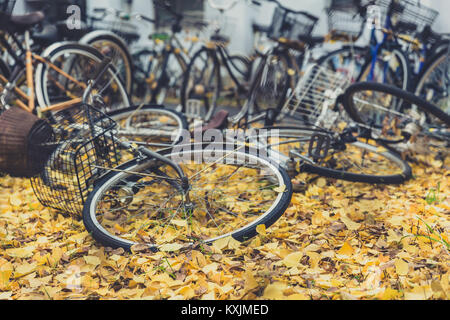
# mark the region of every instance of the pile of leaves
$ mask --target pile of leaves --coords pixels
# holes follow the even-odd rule
[[[263,226],[258,226],[258,236],[244,243],[228,238],[217,241],[213,245],[187,250],[170,251],[170,245],[167,250],[154,253],[139,249],[131,253],[99,246],[85,230],[81,220],[41,206],[36,199],[28,180],[0,176],[0,299],[296,299],[450,299],[449,245],[450,215],[450,170],[439,161],[428,159],[428,163],[414,165],[415,178],[400,186],[379,186],[351,183],[321,178],[313,180],[302,193],[294,194],[291,205],[281,219],[267,231]]]

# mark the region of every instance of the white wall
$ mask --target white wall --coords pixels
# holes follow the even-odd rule
[[[227,21],[224,32],[231,38],[230,50],[234,52],[250,53],[253,47],[252,28],[251,28],[253,21],[263,25],[270,25],[275,5],[270,3],[266,2],[261,7],[248,5],[244,0],[240,0],[240,3],[231,10],[226,13]],[[324,9],[329,0],[278,0],[284,5],[295,10],[303,10],[319,17],[320,21],[314,33],[321,35],[327,33],[327,21]],[[96,7],[109,7],[134,12],[138,12],[153,17],[154,15],[153,8],[150,4],[150,0],[134,0],[131,8],[126,7],[123,0],[87,0],[88,6],[88,13],[92,13],[92,9]],[[420,0],[422,4],[429,6],[439,11],[440,15],[433,27],[436,32],[446,33],[450,33],[450,21],[447,15],[450,10],[450,1],[446,0]],[[142,40],[139,44],[144,46],[150,44],[146,39],[148,34],[153,31],[153,27],[146,23],[138,23],[138,31],[142,36]],[[214,20],[218,13],[218,11],[211,8],[205,0],[205,16],[207,20]],[[14,13],[19,14],[24,11],[24,0],[17,0]]]

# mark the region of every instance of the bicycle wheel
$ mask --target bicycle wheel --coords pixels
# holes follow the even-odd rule
[[[327,131],[307,128],[291,127],[270,127],[261,130],[254,137],[263,145],[267,145],[269,157],[290,168],[291,179],[301,172],[320,175],[324,177],[356,182],[379,184],[400,184],[412,177],[411,167],[395,154],[377,146],[371,145],[360,141],[348,142],[335,134]],[[328,141],[328,146],[325,142],[317,151],[317,143],[322,138]],[[292,159],[295,160],[295,168],[292,168]]]
[[[167,109],[161,106],[147,105],[143,106],[133,106],[128,108],[117,110],[107,115],[118,124],[117,136],[137,145],[143,145],[152,149],[160,149],[174,145],[182,139],[183,134],[188,128],[188,124],[186,118],[181,114],[175,111]]]
[[[98,66],[103,59],[103,55],[99,51],[92,47],[76,43],[58,43],[47,48],[42,55],[46,59],[47,63],[40,63],[36,69],[35,77],[37,101],[42,108],[77,98],[82,97],[87,81],[93,78]],[[99,100],[98,103],[103,105],[103,111],[108,112],[117,109],[129,106],[131,104],[126,89],[121,81],[117,70],[111,65],[108,70],[98,82],[94,92]]]
[[[430,102],[442,110],[447,114],[450,114],[449,93],[450,95],[450,69],[449,65],[450,59],[448,48],[445,49],[434,56],[426,66],[425,64],[424,70],[419,77],[419,82],[416,87],[415,94]]]
[[[206,48],[202,48],[194,55],[188,66],[185,74],[181,91],[181,110],[189,119],[196,118],[201,118],[206,121],[210,120],[217,106],[220,95],[221,84],[220,71],[220,64],[214,50]],[[190,107],[191,103],[195,106],[195,109]]]
[[[124,40],[112,32],[103,30],[98,30],[89,33],[82,37],[78,42],[92,46],[105,56],[110,57],[113,65],[119,73],[120,78],[125,86],[128,93],[131,94],[133,85],[133,79],[134,69],[132,57]]]
[[[391,50],[382,50],[378,55],[374,64],[372,77],[371,79],[372,61],[371,56],[367,59],[365,64],[362,68],[362,72],[357,79],[357,82],[364,82],[369,81],[373,82],[390,84],[404,90],[409,90],[410,86],[411,70],[409,60],[403,52],[397,49]]]
[[[450,114],[440,109],[431,103],[413,94],[389,85],[377,83],[356,83],[349,87],[343,95],[342,100],[344,107],[352,119],[371,132],[372,136],[386,143],[393,144],[407,140],[412,137],[428,137],[429,139],[448,140],[448,129],[450,125]]]
[[[156,86],[156,78],[154,72],[157,63],[159,62],[157,58],[157,52],[153,50],[142,50],[132,55],[135,63],[135,79],[133,91],[133,98],[137,99],[136,103],[144,102],[149,103],[152,98],[152,92],[151,88]]]
[[[263,224],[268,227],[275,223],[289,205],[292,194],[292,187],[287,173],[269,160],[265,158],[253,155],[245,150],[227,149],[223,143],[208,145],[187,145],[168,151],[164,155],[180,166],[189,180],[189,195],[182,193],[182,183],[172,168],[157,161],[133,161],[112,171],[98,182],[86,202],[83,211],[83,220],[86,227],[96,240],[107,246],[129,249],[135,244],[144,244],[153,249],[158,249],[165,245],[178,248],[188,245],[199,244],[209,244],[216,240],[230,236],[239,241],[243,241],[256,235],[256,226]]]
[[[368,51],[367,48],[354,46],[348,46],[329,53],[318,60],[319,65],[333,71],[342,73],[350,79],[352,83],[355,82],[359,75],[360,75],[366,60]]]
[[[280,51],[268,55],[261,63],[256,73],[250,94],[251,100],[254,104],[256,114],[265,112],[268,109],[273,109],[280,110],[282,107],[287,97],[288,90],[294,86],[292,75],[293,70],[291,67],[291,60],[286,52]]]

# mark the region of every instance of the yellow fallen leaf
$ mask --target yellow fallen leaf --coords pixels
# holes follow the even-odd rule
[[[256,232],[260,235],[265,236],[267,234],[266,230],[266,226],[263,224],[261,224],[256,227]]]
[[[311,300],[310,296],[307,295],[302,293],[298,293],[290,295],[287,298],[287,300]]]
[[[341,247],[337,253],[341,255],[349,256],[353,255],[354,251],[353,247],[347,242],[346,241],[342,247]]]
[[[184,247],[184,245],[176,243],[172,243],[170,244],[165,244],[160,246],[159,249],[160,251],[169,252],[173,251],[177,251]]]
[[[298,265],[300,260],[303,256],[303,253],[301,252],[295,252],[290,254],[289,254],[283,259],[283,263],[286,267],[291,268]]]
[[[35,247],[33,246],[27,246],[29,247],[15,248],[5,250],[6,254],[9,256],[19,258],[27,258],[32,256],[35,249]]]
[[[265,299],[278,300],[282,300],[286,298],[286,297],[283,293],[283,292],[287,287],[286,283],[276,282],[272,284],[269,284],[265,289],[263,295],[264,300]]]
[[[409,266],[407,262],[406,262],[402,259],[397,259],[395,262],[395,266],[396,272],[398,275],[403,276],[407,275],[409,270]]]
[[[29,264],[27,263],[23,263],[21,264],[15,268],[14,273],[14,277],[17,278],[18,278],[31,273],[35,271],[37,266],[37,263],[33,263]]]
[[[341,216],[340,218],[341,220],[346,226],[348,230],[353,231],[358,230],[360,227],[362,225],[353,221],[349,218],[346,216]]]
[[[96,256],[84,256],[84,259],[86,263],[91,265],[96,266],[100,264],[101,262],[100,258]]]
[[[286,191],[286,185],[282,184],[284,185],[282,185],[278,187],[273,189],[275,192],[281,193]]]

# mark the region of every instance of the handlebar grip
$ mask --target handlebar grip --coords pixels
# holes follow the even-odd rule
[[[95,8],[94,7],[93,12],[98,13],[102,13],[106,12],[106,9],[104,8]]]
[[[139,18],[145,21],[152,23],[156,23],[156,22],[155,20],[142,15],[139,15]]]
[[[261,6],[262,4],[262,3],[256,0],[251,0],[252,4],[257,6]]]

